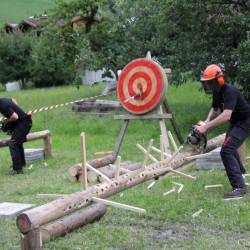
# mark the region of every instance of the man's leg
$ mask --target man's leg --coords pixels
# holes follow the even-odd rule
[[[237,150],[243,143],[250,134],[250,127],[248,122],[244,123],[245,122],[241,122],[237,124],[232,126],[231,125],[228,131],[224,142],[221,151],[221,157],[230,182],[233,189],[232,191],[224,194],[224,198],[237,198],[242,196],[247,193],[247,189],[244,180],[242,176],[243,167],[240,161],[239,154],[238,156]]]
[[[22,172],[22,167],[24,163],[25,165],[25,158],[24,153],[23,144],[26,140],[26,136],[29,132],[32,125],[32,121],[30,125],[30,122],[28,121],[25,120],[18,122],[14,129],[9,146],[11,156],[13,164],[13,168],[14,172],[10,172],[10,174],[16,174],[15,171],[20,172]]]
[[[226,138],[221,150],[220,155],[221,153],[221,158],[225,167],[226,172],[230,182],[232,186],[232,188],[243,188],[245,187],[245,183],[243,178],[242,175],[241,169],[236,156],[236,151],[238,148],[243,142],[243,141],[239,139],[234,136],[229,134]]]
[[[21,144],[19,145],[19,149],[21,160],[21,162],[23,167],[26,166],[26,163],[24,149],[23,144]]]
[[[12,160],[12,164],[13,170],[20,171],[18,170],[22,170],[21,156],[20,154],[19,145],[17,141],[13,138],[12,137],[9,143],[9,148]]]

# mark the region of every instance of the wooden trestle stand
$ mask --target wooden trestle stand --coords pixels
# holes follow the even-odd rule
[[[120,115],[115,115],[114,118],[116,120],[122,120],[124,121],[118,138],[112,155],[116,158],[117,157],[124,137],[129,124],[130,120],[159,120],[160,128],[163,139],[164,149],[167,154],[171,155],[171,150],[168,137],[167,135],[167,131],[165,123],[165,119],[170,119],[172,125],[180,144],[184,143],[183,139],[180,133],[173,115],[168,104],[166,100],[163,101],[163,106],[166,110],[169,113],[163,113],[163,109],[161,104],[158,108],[158,112],[154,114],[132,115],[134,114]]]
[[[117,142],[113,151],[113,155],[116,159],[117,156],[128,126],[130,120],[135,120],[154,119],[159,120],[160,128],[163,141],[163,147],[166,154],[171,155],[171,151],[166,127],[164,119],[170,119],[171,122],[180,144],[184,143],[169,105],[167,102],[166,97],[168,82],[167,74],[172,73],[170,68],[163,69],[157,61],[152,60],[150,51],[149,50],[145,58],[136,59],[125,66],[118,79],[117,90],[118,97],[122,105],[130,114],[124,115],[117,115],[113,118],[116,120],[123,120],[124,122],[119,135]],[[156,109],[158,107],[157,113],[150,113],[151,111]],[[167,113],[163,113],[163,107],[164,107]]]

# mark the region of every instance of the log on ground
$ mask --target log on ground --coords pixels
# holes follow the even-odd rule
[[[63,236],[73,230],[93,222],[100,219],[106,212],[107,210],[105,205],[103,204],[97,203],[90,206],[85,209],[80,210],[67,216],[66,216],[61,219],[49,224],[42,227],[41,228],[42,241],[47,241],[51,239],[52,238]]]
[[[84,191],[78,192],[72,194],[26,211],[17,216],[16,222],[17,226],[21,233],[26,234],[31,230],[35,228],[43,225],[58,219],[66,215],[74,212],[92,203],[92,197],[102,198],[106,198],[142,183],[150,179],[157,177],[159,175],[153,174],[154,170],[170,167],[173,169],[177,169],[191,161],[186,159],[186,157],[197,154],[193,149],[188,152],[183,152],[174,158],[170,163],[166,160],[151,164],[145,170],[134,176],[130,178],[125,182],[121,182],[123,178],[127,178],[130,174],[123,175],[120,182],[117,182],[115,179],[111,184],[106,182],[99,184],[93,186]],[[222,145],[225,135],[221,135],[208,141],[208,146],[204,153],[208,150],[212,150],[217,147]]]
[[[122,110],[123,108],[120,102],[116,101],[104,100],[97,100],[93,102],[86,102],[74,104],[72,107],[72,111],[77,112],[87,112],[95,110],[103,112],[105,111],[118,110]]]
[[[107,165],[112,164],[116,161],[115,157],[111,155],[110,155],[96,159],[88,161],[86,162],[90,165],[95,168],[100,168]],[[82,170],[82,165],[81,163],[77,163],[70,167],[68,171],[68,177],[70,181],[74,181],[78,180]]]

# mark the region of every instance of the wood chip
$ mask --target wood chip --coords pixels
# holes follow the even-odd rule
[[[205,188],[206,190],[210,188],[216,188],[223,187],[223,185],[221,184],[216,184],[214,185],[205,185]]]
[[[147,189],[149,190],[150,189],[154,186],[156,182],[154,181],[149,185],[148,185]]]
[[[173,192],[175,192],[175,188],[173,187],[172,189],[162,194],[165,196]]]
[[[194,218],[198,216],[202,213],[203,209],[201,209],[199,210],[191,216]]]

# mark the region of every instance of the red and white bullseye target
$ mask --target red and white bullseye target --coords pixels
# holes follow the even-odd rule
[[[125,109],[131,113],[136,114],[143,114],[148,112],[152,110],[160,104],[166,96],[167,88],[168,83],[166,75],[163,69],[160,65],[153,61],[148,59],[143,58],[134,60],[125,66],[119,78],[117,88],[117,92],[121,103]]]

